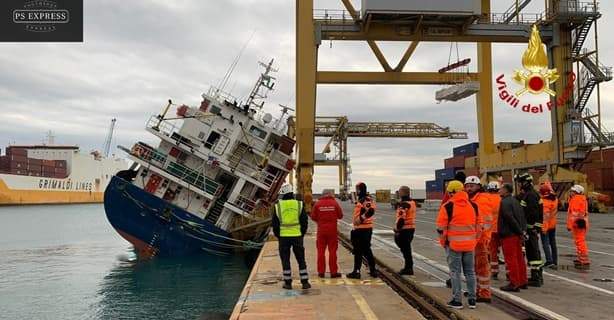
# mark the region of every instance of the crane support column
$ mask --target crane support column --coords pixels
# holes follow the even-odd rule
[[[314,137],[316,94],[317,48],[313,18],[313,0],[296,0],[296,117],[297,161],[297,193],[303,196],[307,210],[311,210],[312,194],[311,186],[312,184],[314,157]]]
[[[479,153],[480,159],[485,159],[487,154],[492,154],[494,151],[494,120],[493,116],[492,63],[492,46],[490,42],[481,42],[477,44],[478,56],[478,70],[480,85],[480,89],[477,95],[477,105],[478,133],[480,144]],[[490,0],[482,0],[482,14],[487,17],[490,15]]]

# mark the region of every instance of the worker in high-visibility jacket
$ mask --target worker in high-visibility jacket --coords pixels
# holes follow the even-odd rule
[[[589,228],[588,213],[588,204],[586,196],[584,194],[584,188],[580,185],[574,185],[570,191],[570,197],[568,205],[567,227],[568,231],[571,231],[573,236],[576,247],[577,259],[573,261],[576,268],[585,270],[589,269],[590,265],[586,240],[586,234]]]
[[[515,181],[520,184],[520,191],[517,197],[524,212],[526,221],[528,239],[525,242],[525,250],[526,256],[530,270],[530,277],[528,282],[528,286],[539,287],[543,286],[543,269],[544,261],[542,260],[539,245],[539,239],[543,224],[543,210],[541,198],[534,188],[532,175],[528,173],[523,173],[515,176]]]
[[[404,267],[398,272],[402,275],[414,275],[413,266],[412,249],[411,244],[414,237],[415,229],[416,203],[411,199],[410,192],[410,188],[407,186],[400,186],[398,193],[400,198],[400,202],[396,211],[396,218],[394,230],[394,236],[395,242],[401,251],[404,259]]]
[[[316,240],[317,254],[317,269],[319,278],[324,278],[326,269],[326,259],[325,252],[328,247],[328,255],[329,269],[331,278],[338,278],[342,276],[338,271],[337,257],[338,237],[337,220],[343,218],[343,211],[339,204],[336,200],[332,191],[328,191],[315,203],[310,216],[317,224],[317,236]]]
[[[478,212],[481,218],[481,235],[477,242],[475,250],[475,269],[477,281],[477,302],[481,302],[490,303],[492,298],[490,288],[490,280],[491,276],[489,254],[490,249],[489,244],[491,236],[493,221],[493,204],[491,198],[483,191],[480,178],[476,176],[468,176],[465,181],[465,190],[468,194],[470,201],[478,205]]]
[[[272,216],[272,225],[274,234],[278,238],[279,252],[283,271],[284,289],[292,289],[292,281],[290,257],[290,249],[293,251],[299,267],[299,274],[303,289],[309,289],[311,286],[308,280],[308,272],[305,257],[305,252],[303,244],[303,238],[307,230],[308,224],[308,217],[304,209],[303,202],[295,199],[292,185],[285,185],[281,187],[279,194],[282,198],[274,204],[274,213]]]
[[[499,250],[501,247],[501,242],[498,233],[498,219],[501,200],[499,193],[500,185],[498,181],[492,181],[488,183],[486,189],[487,193],[486,193],[491,203],[493,209],[492,214],[492,221],[491,236],[489,246],[490,267],[491,275],[492,279],[498,279],[499,265],[500,264],[499,257]]]
[[[556,230],[558,206],[558,199],[549,181],[545,181],[540,184],[539,192],[541,196],[543,208],[543,224],[541,236],[543,250],[546,260],[545,267],[557,268],[558,262],[558,253],[556,243]]]
[[[353,212],[353,229],[351,232],[351,241],[353,246],[354,262],[354,270],[346,275],[347,278],[356,279],[360,279],[361,275],[360,272],[363,256],[367,259],[371,277],[377,277],[378,274],[375,265],[375,260],[371,248],[371,242],[376,204],[367,193],[367,187],[365,183],[361,182],[356,185],[356,190],[357,200]]]
[[[450,196],[450,200],[441,206],[436,222],[438,232],[442,246],[446,249],[448,266],[449,266],[452,289],[452,299],[448,302],[447,306],[457,309],[463,309],[461,290],[461,279],[460,275],[461,269],[465,276],[468,290],[468,304],[471,309],[476,308],[476,283],[474,266],[475,262],[474,257],[474,252],[477,242],[480,237],[482,221],[477,205],[471,202],[468,195],[464,190],[463,182],[454,180],[448,183],[447,190]]]

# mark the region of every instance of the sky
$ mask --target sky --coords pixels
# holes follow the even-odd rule
[[[108,0],[104,1],[84,0],[84,43],[0,43],[0,111],[0,148],[10,144],[41,143],[49,129],[54,133],[56,143],[77,144],[85,151],[102,148],[111,118],[118,118],[112,148],[118,145],[131,146],[135,141],[156,142],[144,129],[147,120],[162,109],[169,98],[178,104],[199,105],[202,93],[218,83],[242,48],[246,47],[227,87],[238,97],[247,96],[260,71],[258,62],[275,58],[278,82],[267,103],[268,110],[275,111],[278,104],[295,106],[295,1],[289,0]],[[442,86],[354,86],[320,85],[317,94],[317,114],[324,116],[347,115],[351,121],[388,121],[433,122],[457,131],[468,132],[470,140],[425,139],[350,139],[349,150],[353,182],[364,181],[372,189],[393,189],[403,185],[423,190],[425,180],[434,180],[434,170],[443,168],[443,159],[452,156],[452,147],[478,140],[475,97],[455,102],[435,103],[435,92]],[[550,139],[550,118],[549,114],[527,115],[494,99],[496,141],[524,141],[531,143]],[[348,70],[381,71],[381,67],[365,42],[327,42],[319,48],[319,70]],[[446,43],[421,43],[404,71],[433,71],[457,60],[456,46]],[[522,67],[520,59],[527,44],[494,44],[493,49],[493,76]],[[604,31],[614,27],[614,3],[607,1],[600,6],[603,17],[599,20],[601,60],[608,65],[614,42]],[[614,128],[614,82],[601,85],[603,123],[606,128]],[[337,168],[316,166],[313,189],[338,188]],[[379,43],[390,63],[395,66],[408,43]],[[476,44],[458,43],[458,59],[471,58],[470,72],[476,70]],[[341,0],[314,0],[316,9],[341,9]],[[492,12],[502,12],[511,4],[512,0],[495,0]],[[524,12],[533,13],[542,12],[543,1],[535,1]],[[316,151],[321,150],[326,141],[316,139]],[[594,48],[593,39],[590,34],[585,47]],[[589,108],[597,110],[594,92]]]

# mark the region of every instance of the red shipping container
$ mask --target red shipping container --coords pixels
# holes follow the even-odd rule
[[[40,172],[42,171],[42,167],[40,165],[36,165],[28,164],[28,170],[31,171],[36,172]]]
[[[26,174],[27,171],[25,169],[13,168],[10,171],[11,174],[19,175],[23,175]]]
[[[11,169],[19,169],[26,170],[27,168],[27,163],[23,162],[21,162],[11,161],[9,166],[10,166]]]
[[[42,160],[40,159],[31,158],[27,158],[27,161],[29,164],[41,166],[42,164]]]
[[[41,172],[41,177],[53,177],[54,175],[54,173],[50,172],[43,172],[45,171]]]
[[[26,156],[12,155],[10,157],[10,161],[15,162],[20,162],[27,163],[27,158]]]
[[[427,192],[426,197],[427,200],[442,200],[445,193],[436,191],[430,191],[432,192]]]
[[[67,172],[65,168],[60,168],[56,167],[55,169],[54,167],[54,171],[55,173],[66,174],[66,172]]]
[[[608,169],[595,169],[587,171],[587,177],[589,182],[594,184],[595,190],[607,190],[614,189],[614,170],[610,168]]]
[[[450,158],[444,160],[444,167],[447,168],[464,168],[465,166],[465,161],[466,155],[461,155]]]
[[[44,166],[56,167],[55,166],[55,160],[42,160],[43,167]]]
[[[55,173],[53,176],[54,178],[63,179],[67,177],[68,176],[64,173]]]
[[[7,155],[18,156],[27,156],[27,149],[23,148],[13,147],[9,147],[6,149],[6,153]]]
[[[66,168],[66,160],[56,160],[55,163],[55,167],[58,168]]]

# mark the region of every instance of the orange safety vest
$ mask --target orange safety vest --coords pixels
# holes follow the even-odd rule
[[[557,219],[558,203],[558,199],[556,198],[552,200],[544,197],[542,198],[543,212],[543,224],[542,229],[544,232],[549,230],[556,229]]]
[[[404,224],[402,229],[415,229],[416,204],[412,199],[411,201],[403,201],[403,202],[408,203],[410,207],[407,209],[405,209],[400,206],[397,208],[396,212],[395,229],[400,219],[404,219]]]
[[[567,229],[571,229],[575,226],[576,220],[580,219],[584,219],[586,222],[586,227],[588,230],[588,205],[586,197],[582,195],[577,194],[572,196],[571,197],[568,204]]]
[[[461,191],[454,194],[449,201],[440,208],[437,220],[437,228],[440,235],[440,242],[444,247],[449,245],[450,248],[455,251],[466,252],[473,251],[480,236],[480,229],[483,222],[477,206],[469,201],[468,193]]]
[[[492,211],[492,224],[491,233],[497,233],[498,231],[498,220],[500,207],[501,199],[500,195],[497,193],[486,193],[491,203]]]
[[[487,194],[482,192],[477,192],[471,200],[474,203],[478,205],[478,213],[481,217],[482,224],[480,224],[482,232],[479,240],[485,243],[486,242],[490,241],[492,231],[493,221],[493,215],[492,213],[493,209],[492,205],[493,205],[491,198]]]
[[[370,197],[367,197],[363,203],[359,202],[356,202],[355,207],[353,211],[353,225],[354,229],[366,229],[373,228],[374,216],[368,217],[365,216],[361,222],[361,208],[365,208],[365,210],[372,208],[376,211],[376,205],[374,201],[372,201]]]

